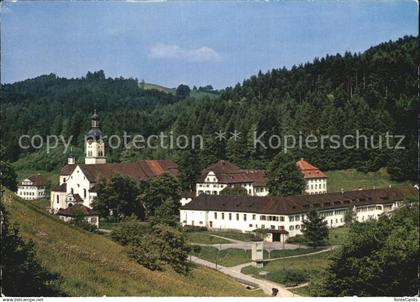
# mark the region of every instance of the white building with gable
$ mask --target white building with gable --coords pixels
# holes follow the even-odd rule
[[[34,175],[30,177],[25,179],[18,185],[17,194],[17,195],[23,199],[28,200],[33,200],[37,199],[46,198],[46,187],[48,183],[48,180],[43,177],[39,175]]]

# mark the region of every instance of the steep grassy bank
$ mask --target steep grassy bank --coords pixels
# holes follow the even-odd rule
[[[20,199],[10,193],[6,193],[5,204],[12,221],[19,223],[22,235],[26,239],[32,239],[35,243],[38,258],[48,270],[59,273],[63,277],[62,290],[70,296],[206,296],[248,296],[261,295],[260,293],[248,291],[234,280],[212,270],[196,266],[189,277],[181,276],[169,270],[165,272],[153,272],[145,268],[128,258],[122,247],[114,242],[100,235],[89,233],[62,222],[39,209],[38,207]]]

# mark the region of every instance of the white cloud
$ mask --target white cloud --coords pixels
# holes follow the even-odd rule
[[[204,46],[199,48],[191,49],[187,49],[176,45],[162,44],[157,44],[151,48],[149,55],[151,58],[158,59],[180,59],[185,60],[191,62],[198,62],[217,61],[221,59],[221,56],[214,50],[208,47]]]

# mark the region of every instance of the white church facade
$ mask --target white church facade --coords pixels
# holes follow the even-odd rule
[[[73,156],[69,156],[67,165],[61,169],[59,179],[59,184],[51,190],[50,201],[50,212],[56,214],[61,212],[68,214],[68,211],[62,211],[76,205],[84,209],[92,209],[92,203],[97,196],[96,188],[99,182],[103,179],[109,179],[118,174],[130,177],[138,182],[144,181],[151,177],[158,176],[167,173],[178,176],[178,166],[173,161],[167,160],[142,160],[126,163],[106,163],[105,143],[102,139],[103,135],[99,127],[99,118],[95,111],[91,118],[91,128],[86,136],[85,145],[85,160],[84,164],[78,164]]]

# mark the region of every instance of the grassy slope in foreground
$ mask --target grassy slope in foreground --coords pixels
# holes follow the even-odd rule
[[[214,296],[246,296],[261,295],[261,293],[248,291],[234,280],[212,270],[196,266],[189,277],[181,276],[171,271],[161,272],[154,272],[147,269],[129,259],[121,246],[103,236],[83,231],[58,220],[28,202],[24,201],[7,192],[5,203],[12,221],[18,222],[24,238],[33,240],[36,244],[37,256],[45,267],[52,272],[58,272],[63,278],[62,291],[71,296]]]

